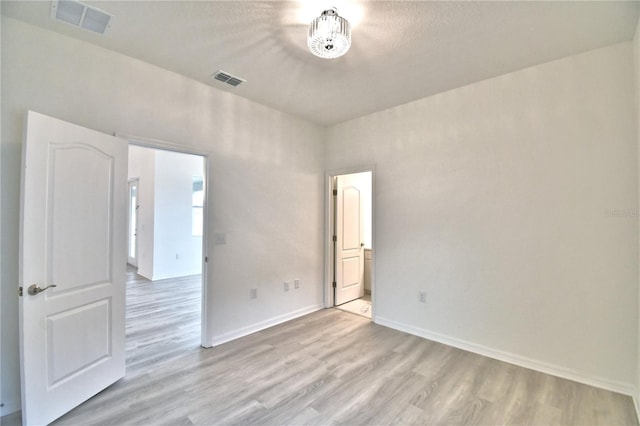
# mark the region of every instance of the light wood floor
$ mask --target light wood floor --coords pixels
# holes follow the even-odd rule
[[[373,324],[365,318],[334,309],[323,310],[211,349],[199,349],[199,276],[181,280],[151,283],[143,279],[132,279],[128,286],[127,328],[128,340],[126,377],[57,421],[58,425],[124,424],[165,425],[217,424],[260,425],[344,424],[348,425],[437,424],[627,425],[638,424],[631,398],[511,365]],[[178,303],[170,300],[178,289],[181,297]]]

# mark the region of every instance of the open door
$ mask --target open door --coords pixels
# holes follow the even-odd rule
[[[363,198],[362,189],[358,187],[358,179],[351,175],[336,176],[335,204],[336,208],[335,217],[336,236],[335,241],[336,246],[335,273],[335,305],[339,305],[364,296],[364,254],[363,231]]]
[[[48,424],[124,376],[125,372],[125,294],[127,178],[127,141],[29,111],[27,121],[23,160],[20,248],[20,284],[21,294],[19,306],[21,380],[22,384],[22,418],[24,424]]]

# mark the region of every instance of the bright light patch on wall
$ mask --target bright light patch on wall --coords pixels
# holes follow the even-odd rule
[[[94,32],[103,35],[110,26],[110,22],[114,16],[103,11],[80,2],[72,0],[53,0],[51,7],[51,18],[64,22],[68,24]]]

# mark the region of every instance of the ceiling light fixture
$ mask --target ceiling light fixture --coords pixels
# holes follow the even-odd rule
[[[330,59],[339,57],[343,55],[349,50],[351,43],[351,25],[347,20],[339,16],[336,8],[330,8],[312,21],[309,28],[307,44],[311,52],[318,57]]]

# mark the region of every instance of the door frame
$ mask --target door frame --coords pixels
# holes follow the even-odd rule
[[[136,146],[185,154],[201,156],[203,159],[203,167],[205,187],[203,205],[203,233],[202,238],[201,305],[201,346],[204,348],[209,348],[213,346],[210,336],[209,329],[209,307],[211,304],[209,300],[212,296],[208,288],[208,265],[210,260],[208,254],[209,214],[210,210],[209,206],[211,182],[210,181],[210,154],[209,152],[182,145],[169,142],[136,136],[115,134],[116,136],[128,141],[129,146]]]
[[[334,291],[332,286],[333,278],[333,271],[335,260],[333,249],[333,231],[335,223],[334,209],[333,182],[334,178],[338,176],[366,172],[371,172],[372,224],[372,247],[373,251],[377,247],[376,242],[376,175],[375,166],[364,166],[330,170],[325,172],[324,196],[325,196],[325,227],[324,232],[325,248],[325,267],[324,304],[325,308],[330,308],[334,307]],[[371,270],[371,293],[372,313],[371,320],[375,323],[376,313],[376,302],[377,296],[375,280],[375,273],[376,255],[374,254],[372,259]]]
[[[132,185],[135,185],[136,191],[136,203],[138,202],[139,186],[139,178],[132,178],[128,180],[128,203],[127,226],[127,260],[130,265],[137,267],[138,263],[138,242],[137,237],[138,215],[138,209],[136,205],[135,214],[136,227],[135,250],[134,257],[130,257],[131,239],[131,189]],[[133,258],[134,263],[130,262]]]

